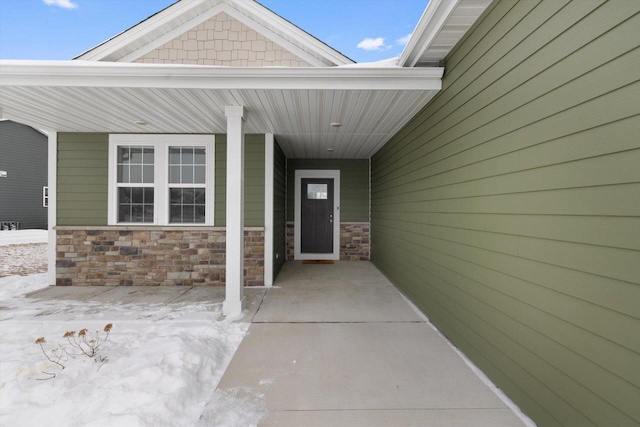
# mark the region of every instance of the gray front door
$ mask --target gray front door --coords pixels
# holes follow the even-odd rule
[[[313,253],[324,254],[333,252],[333,234],[334,226],[333,222],[334,206],[334,180],[331,178],[303,178],[301,181],[301,253]]]

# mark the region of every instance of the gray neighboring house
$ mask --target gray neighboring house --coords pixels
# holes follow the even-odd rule
[[[0,124],[0,228],[9,229],[18,227],[24,229],[46,229],[48,225],[47,210],[48,199],[47,186],[48,139],[46,135],[32,127],[4,119]]]

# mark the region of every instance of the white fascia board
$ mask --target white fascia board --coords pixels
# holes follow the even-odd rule
[[[449,17],[453,12],[460,2],[460,0],[431,0],[420,19],[409,41],[401,54],[399,64],[404,67],[414,67],[422,55],[431,45],[443,27]]]
[[[144,36],[159,27],[168,23],[177,17],[191,9],[203,3],[208,0],[187,0],[177,2],[158,14],[128,29],[108,40],[92,48],[76,57],[79,60],[100,61],[111,55],[127,45]]]
[[[231,89],[299,90],[440,90],[444,67],[404,68],[344,68],[332,67],[316,68],[262,67],[258,68],[234,67],[221,67],[194,65],[118,63],[79,61],[38,61],[0,60],[0,86],[88,87],[168,88],[181,89]]]
[[[320,55],[336,65],[354,64],[354,61],[302,30],[285,19],[275,14],[254,0],[235,0],[235,4],[258,17],[279,30],[292,40],[296,40],[312,51],[316,52]]]

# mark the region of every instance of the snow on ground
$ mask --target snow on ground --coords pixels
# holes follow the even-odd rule
[[[26,298],[21,294],[46,287],[46,273],[26,276],[0,277],[0,426],[46,426],[50,427],[74,425],[92,426],[255,426],[263,415],[260,398],[242,390],[242,398],[215,390],[218,383],[250,324],[221,320],[221,304],[203,303],[157,304],[118,304],[74,301],[36,300]],[[46,360],[35,340],[40,337],[46,337],[44,348],[49,351],[59,344],[71,349],[62,336],[66,331],[86,328],[92,333],[102,330],[107,323],[113,323],[113,330],[99,355],[108,358],[103,365],[85,356],[77,356],[66,361],[64,370]]]
[[[19,244],[36,243],[46,243],[48,240],[48,231],[46,230],[28,229],[30,230],[0,230],[0,246]]]
[[[47,243],[39,243],[37,244],[19,244],[4,246],[0,246],[0,277],[15,275],[25,275],[39,273],[47,271]]]

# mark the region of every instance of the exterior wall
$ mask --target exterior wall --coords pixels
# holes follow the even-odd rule
[[[227,14],[223,12],[170,41],[161,47],[146,54],[133,62],[148,63],[195,64],[204,65],[249,67],[276,66],[297,67],[310,67],[309,63],[248,27]]]
[[[265,137],[261,134],[246,134],[245,139],[245,192],[244,196],[245,204],[245,227],[264,227],[264,223],[265,159]],[[226,226],[226,135],[216,135],[216,141],[215,194],[215,226]]]
[[[43,205],[42,195],[43,187],[47,186],[48,137],[30,127],[7,120],[8,121],[0,121],[0,171],[7,171],[7,176],[0,179],[0,221],[15,221],[20,222],[23,229],[46,229],[48,224],[47,209]]]
[[[295,171],[307,169],[314,170],[340,170],[341,197],[340,210],[341,219],[340,232],[340,260],[368,260],[370,235],[369,224],[369,160],[365,159],[287,159],[287,223],[286,228],[287,260],[294,260],[294,241]]]
[[[342,222],[340,229],[340,260],[347,261],[368,261],[370,258],[370,222],[356,223],[346,223]]]
[[[108,134],[102,133],[58,133],[57,184],[57,225],[64,226],[72,225],[76,226],[107,225],[108,205]]]
[[[370,259],[370,222],[341,222],[340,231],[340,260],[345,261],[365,261]],[[295,226],[294,222],[286,222],[286,252],[287,260],[294,260],[295,255],[294,246],[294,234]]]
[[[369,222],[369,161],[365,159],[352,160],[330,159],[287,159],[287,221],[294,221],[295,192],[295,171],[300,169],[335,170],[340,170],[341,195],[340,216],[341,222]]]
[[[226,236],[224,228],[132,227],[57,227],[56,284],[85,286],[110,285],[223,285],[225,281]],[[245,232],[245,286],[264,285],[264,228],[247,228]]]
[[[286,158],[277,141],[274,142],[274,190],[273,241],[273,275],[275,280],[285,261],[286,257]]]
[[[372,260],[430,319],[540,426],[636,426],[640,424],[640,245],[640,82],[639,40],[640,1],[495,1],[446,59],[443,90],[372,159]]]
[[[107,226],[108,194],[108,143],[109,135],[105,133],[58,133],[58,158],[57,173],[58,185],[57,224],[63,226]],[[264,135],[254,135],[245,136],[245,227],[264,227]],[[226,225],[226,135],[216,134],[215,195],[215,225],[221,227]]]

